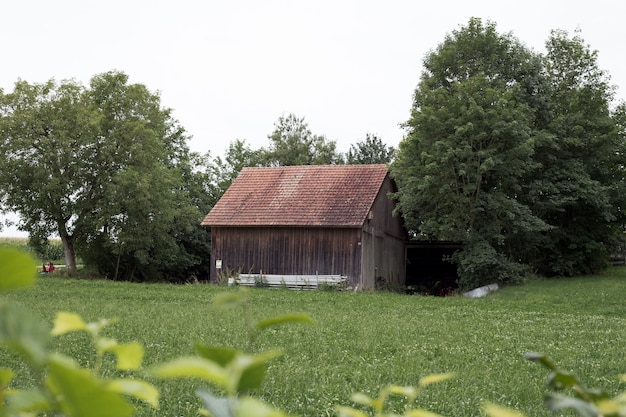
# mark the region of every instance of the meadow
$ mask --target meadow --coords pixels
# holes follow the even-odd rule
[[[30,254],[41,262],[44,263],[52,262],[57,265],[65,263],[62,243],[60,239],[56,238],[47,240],[49,244],[45,247],[40,248],[39,251],[36,250],[29,245],[29,239],[24,237],[0,237],[0,248],[14,248],[26,252]]]
[[[551,416],[543,404],[547,370],[523,358],[524,353],[534,351],[548,354],[563,368],[574,372],[586,385],[615,393],[625,391],[617,376],[626,372],[626,303],[626,268],[612,268],[601,276],[531,281],[523,285],[506,287],[485,298],[471,299],[458,296],[440,298],[382,292],[295,291],[276,289],[251,289],[251,307],[252,316],[259,319],[291,312],[306,312],[315,320],[315,325],[295,324],[263,332],[253,346],[254,352],[280,348],[285,354],[270,364],[263,387],[254,394],[290,413],[302,416],[335,416],[335,405],[352,405],[350,397],[355,391],[376,395],[379,389],[388,384],[415,385],[420,378],[432,373],[455,372],[456,378],[427,387],[418,400],[419,406],[446,416],[480,415],[482,402],[490,401],[519,410],[529,416]],[[246,348],[247,340],[242,311],[237,309],[219,310],[211,308],[211,300],[219,293],[239,289],[204,284],[180,285],[128,283],[98,280],[79,280],[42,276],[34,288],[3,294],[4,298],[26,306],[51,324],[57,311],[77,312],[89,321],[116,317],[120,319],[106,334],[122,342],[140,341],[146,349],[145,367],[193,353],[193,342]],[[138,404],[138,416],[195,416],[200,404],[193,391],[205,385],[197,380],[152,381],[162,390],[161,408],[157,411]],[[93,365],[94,355],[85,334],[71,334],[55,338],[54,349],[75,357],[85,366]],[[27,386],[37,375],[18,364],[14,355],[0,350],[0,363],[17,370],[16,383]]]

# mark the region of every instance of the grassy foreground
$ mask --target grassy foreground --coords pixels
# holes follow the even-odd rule
[[[263,333],[256,343],[255,351],[281,348],[286,355],[271,363],[263,389],[257,393],[263,399],[289,412],[303,416],[335,415],[334,405],[350,405],[350,394],[361,391],[374,395],[386,384],[416,385],[419,378],[432,373],[456,372],[457,378],[429,387],[420,398],[420,406],[447,416],[479,415],[482,402],[487,400],[519,410],[529,416],[551,415],[542,405],[547,372],[538,365],[526,361],[521,355],[535,350],[550,355],[562,368],[572,370],[589,386],[606,389],[614,393],[625,390],[619,384],[618,375],[626,372],[626,303],[626,268],[615,268],[601,276],[531,282],[526,285],[505,288],[484,299],[467,299],[460,297],[437,298],[384,293],[363,293],[256,289],[252,291],[252,314],[258,319],[290,312],[308,312],[317,322],[315,326],[294,325]],[[121,342],[140,341],[146,348],[146,366],[191,353],[194,341],[245,348],[247,342],[240,310],[215,311],[210,308],[211,299],[219,292],[237,289],[202,285],[183,286],[61,279],[45,277],[39,280],[36,288],[8,294],[8,298],[25,305],[51,323],[57,310],[80,313],[87,321],[116,317],[121,320],[107,333]],[[160,410],[139,407],[138,415],[194,416],[200,404],[193,392],[204,385],[197,381],[157,381],[163,396]],[[78,334],[63,336],[55,341],[57,350],[72,355],[87,367],[94,359],[86,338]],[[13,356],[0,350],[0,365],[15,368]],[[35,376],[18,367],[16,380],[24,385]]]

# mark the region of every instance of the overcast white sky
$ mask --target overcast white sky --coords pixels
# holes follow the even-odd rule
[[[174,115],[191,135],[190,149],[220,156],[233,139],[245,139],[254,149],[265,145],[278,117],[292,113],[305,119],[313,133],[335,140],[341,152],[347,151],[350,145],[364,139],[367,132],[376,134],[386,143],[395,147],[404,136],[399,124],[408,120],[413,91],[418,84],[423,56],[443,41],[445,34],[466,24],[471,16],[495,22],[501,33],[510,32],[532,49],[542,52],[551,29],[581,30],[583,39],[599,52],[600,66],[609,72],[621,98],[626,98],[626,69],[623,46],[626,34],[622,1],[614,0],[532,0],[522,1],[488,0],[451,0],[446,2],[398,0],[267,0],[107,0],[25,0],[0,2],[0,35],[3,57],[0,72],[0,88],[10,92],[18,78],[32,83],[73,78],[86,85],[93,75],[111,70],[127,72],[132,82],[145,84],[152,91],[160,91],[163,106],[174,109]],[[10,229],[0,235],[16,235]]]

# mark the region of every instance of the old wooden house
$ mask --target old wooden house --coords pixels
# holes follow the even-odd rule
[[[212,258],[211,280],[215,281],[220,273],[235,271],[246,273],[259,273],[293,275],[345,275],[352,287],[371,290],[380,286],[403,286],[405,278],[405,246],[407,234],[400,216],[393,216],[394,202],[388,195],[396,189],[385,165],[326,165],[322,166],[297,166],[258,168],[244,168],[201,224],[211,228]]]

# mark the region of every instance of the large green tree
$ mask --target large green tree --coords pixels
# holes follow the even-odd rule
[[[394,148],[384,144],[381,138],[374,134],[367,133],[364,140],[351,145],[346,156],[346,162],[349,164],[390,164],[394,158],[395,152]]]
[[[540,249],[528,259],[535,269],[546,275],[568,275],[596,272],[607,264],[608,252],[621,235],[624,222],[624,183],[623,178],[624,134],[619,131],[616,117],[611,112],[613,90],[608,74],[598,67],[598,52],[590,49],[578,33],[571,37],[566,31],[552,31],[546,43],[547,52],[543,61],[545,70],[549,110],[544,124],[536,128],[544,130],[535,142],[535,161],[539,166],[528,180],[527,203],[535,213],[551,225],[550,230],[534,237],[540,241],[535,247]]]
[[[89,168],[92,152],[87,145],[98,135],[98,115],[83,100],[83,88],[71,80],[58,84],[52,80],[42,84],[31,84],[19,80],[10,94],[0,94],[0,186],[4,208],[17,212],[24,222],[19,226],[35,237],[45,238],[56,232],[61,238],[64,246],[67,269],[72,273],[76,273],[74,230],[81,227],[82,218],[94,208],[93,202],[99,198],[98,188],[94,183],[98,178]]]
[[[534,121],[540,111],[533,104],[534,83],[540,78],[541,68],[538,57],[509,34],[499,34],[494,24],[471,18],[468,25],[449,34],[438,48],[427,55],[424,61],[424,72],[415,93],[410,119],[406,124],[408,134],[401,143],[398,156],[391,170],[399,185],[399,208],[405,217],[407,225],[417,238],[458,241],[465,243],[465,249],[455,255],[461,286],[466,287],[485,283],[512,280],[525,270],[515,250],[517,236],[546,229],[545,224],[520,202],[521,180],[534,169],[533,154]]]
[[[275,124],[274,130],[268,137],[270,141],[270,147],[263,151],[264,155],[264,164],[268,166],[314,165],[343,163],[343,158],[341,154],[336,151],[336,143],[327,139],[323,136],[313,134],[304,119],[293,114],[286,116],[281,116]]]
[[[465,249],[454,256],[462,287],[512,279],[529,269],[550,275],[569,275],[594,272],[606,265],[608,251],[623,238],[624,212],[624,139],[623,106],[611,111],[613,92],[608,75],[597,66],[597,51],[592,51],[577,34],[571,38],[566,32],[554,31],[546,43],[547,54],[534,54],[509,34],[499,35],[494,24],[472,18],[467,25],[449,35],[424,61],[425,70],[416,91],[406,139],[401,144],[393,172],[400,185],[399,205],[416,237],[453,240],[465,243]]]
[[[3,168],[0,172],[0,181],[4,208],[19,213],[23,221],[20,228],[43,238],[57,233],[64,245],[67,268],[72,273],[76,272],[76,249],[79,248],[84,259],[94,264],[107,276],[127,279],[168,278],[174,273],[201,263],[199,255],[186,252],[184,243],[190,233],[198,237],[201,214],[191,201],[191,195],[184,179],[193,173],[184,130],[171,117],[171,110],[160,107],[160,97],[141,84],[129,84],[127,75],[119,72],[109,72],[93,77],[88,89],[71,81],[30,84],[18,81],[13,92],[0,95],[0,156]]]

